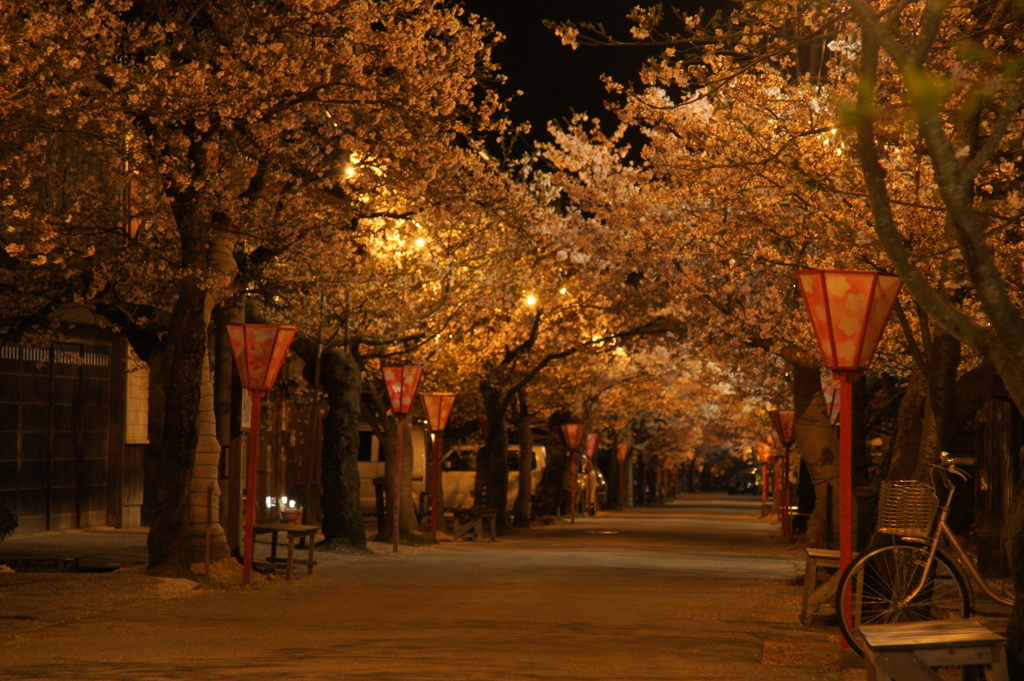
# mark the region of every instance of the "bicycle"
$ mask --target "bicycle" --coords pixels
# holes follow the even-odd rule
[[[967,481],[969,475],[958,466],[972,466],[975,459],[954,457],[943,451],[940,464],[933,467],[933,487],[919,481],[887,481],[883,486],[879,507],[878,531],[893,536],[893,543],[861,554],[845,569],[837,585],[836,608],[840,631],[853,650],[863,656],[863,650],[855,631],[862,625],[912,621],[967,618],[973,612],[974,598],[971,584],[977,584],[990,599],[1003,605],[1013,606],[1014,594],[1001,594],[984,578],[946,523],[955,490],[953,475]],[[934,490],[935,473],[946,489],[945,502],[940,506]]]

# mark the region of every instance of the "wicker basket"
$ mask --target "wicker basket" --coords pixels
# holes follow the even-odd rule
[[[878,532],[903,536],[926,537],[930,531],[938,504],[937,498],[932,488],[925,483],[913,480],[883,481],[880,497],[878,519]]]

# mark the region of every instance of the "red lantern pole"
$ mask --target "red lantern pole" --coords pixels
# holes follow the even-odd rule
[[[859,377],[858,372],[849,372],[841,371],[836,373],[840,381],[840,399],[841,403],[840,416],[840,468],[839,472],[840,494],[840,564],[843,569],[852,561],[853,550],[852,521],[853,498],[852,491],[853,411],[852,407],[853,383]]]
[[[248,390],[251,398],[250,427],[247,468],[244,548],[242,584],[247,585],[250,581],[253,559],[256,498],[259,422],[261,399],[273,386],[296,332],[296,327],[258,324],[228,324],[226,328],[232,351],[243,387]]]
[[[396,452],[392,483],[393,539],[393,552],[398,553],[400,534],[400,501],[401,493],[404,417],[409,413],[423,369],[414,365],[395,367],[383,367],[383,374],[391,405],[397,419]]]
[[[852,529],[853,498],[852,491],[852,383],[871,362],[901,287],[901,282],[897,277],[876,272],[804,270],[797,272],[797,281],[806,304],[824,365],[838,375],[841,389],[840,400],[840,569],[844,571],[852,559],[853,550]],[[849,647],[844,638],[841,646]]]
[[[761,464],[762,472],[762,496],[761,517],[765,517],[768,513],[768,500],[769,496],[768,491],[771,477],[769,464],[770,458],[767,444],[759,443],[756,445],[757,457]]]
[[[433,456],[431,464],[431,493],[430,497],[431,513],[430,533],[432,539],[436,539],[439,512],[439,508],[442,502],[439,485],[440,479],[440,459],[442,452],[441,441],[444,433],[436,430],[433,434]]]
[[[254,521],[256,509],[256,491],[258,452],[258,437],[260,422],[261,392],[256,390],[249,390],[251,406],[250,415],[250,431],[248,441],[246,487],[247,488],[244,533],[244,549],[242,585],[247,585],[250,581],[254,550]]]
[[[399,549],[400,537],[400,508],[403,448],[404,414],[396,414],[397,423],[396,444],[395,469],[393,473],[392,490],[392,500],[393,522],[392,526],[393,538],[393,552],[397,553]]]
[[[598,433],[589,433],[586,439],[585,456],[588,463],[588,470],[586,480],[585,495],[586,493],[585,506],[586,512],[596,514],[597,510],[596,490],[592,481],[592,474],[598,438]]]
[[[775,432],[775,438],[783,450],[781,461],[782,470],[777,487],[779,491],[780,509],[780,518],[785,538],[790,541],[792,535],[791,526],[789,473],[790,469],[790,449],[795,440],[795,412],[791,410],[774,410],[769,413]]]
[[[562,432],[570,455],[570,473],[571,477],[570,490],[570,500],[571,504],[570,515],[570,523],[574,525],[576,504],[577,471],[576,462],[576,452],[582,432],[583,425],[579,423],[569,423],[561,425]]]
[[[440,469],[441,443],[443,436],[443,432],[451,412],[456,397],[456,393],[421,393],[420,397],[423,408],[433,435],[433,455],[431,466],[432,473],[430,502],[431,508],[431,537],[436,539],[439,509],[442,504],[440,486]]]

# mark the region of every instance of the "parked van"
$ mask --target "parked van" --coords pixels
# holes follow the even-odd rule
[[[386,473],[386,452],[382,451],[380,440],[369,425],[361,425],[358,458],[358,465],[360,476],[360,503],[363,514],[377,514],[377,495],[374,479],[384,480]],[[403,458],[412,454],[412,487],[410,499],[407,503],[413,503],[418,515],[423,515],[424,511],[426,485],[425,481],[427,452],[430,445],[430,435],[424,424],[410,421],[405,421],[403,439]]]
[[[476,479],[476,454],[482,449],[479,445],[455,446],[448,450],[442,459],[442,490],[445,508],[467,508],[474,505],[474,494]],[[520,447],[516,444],[508,445],[509,483],[506,509],[512,509],[518,496],[519,488],[519,463]],[[532,467],[532,488],[535,492],[541,480],[546,462],[546,448],[542,445],[534,445]]]

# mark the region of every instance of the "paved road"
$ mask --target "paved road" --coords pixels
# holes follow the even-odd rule
[[[172,599],[143,598],[21,632],[16,638],[0,642],[0,679],[154,680],[327,679],[363,680],[478,681],[529,679],[597,681],[605,679],[682,680],[834,681],[843,678],[838,668],[838,639],[834,627],[802,627],[798,621],[802,551],[779,540],[775,523],[758,517],[759,503],[722,495],[690,495],[667,506],[611,513],[502,537],[496,542],[458,542],[391,553],[389,544],[366,556],[324,554],[313,576],[243,589],[194,591]]]

